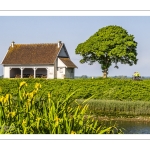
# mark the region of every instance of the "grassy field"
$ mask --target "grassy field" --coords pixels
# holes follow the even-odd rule
[[[27,82],[28,86],[28,91],[32,91],[35,83],[40,83],[43,89],[38,91],[41,93],[43,92],[43,98],[49,91],[53,91],[56,97],[59,93],[65,96],[67,93],[76,91],[76,92],[73,96],[74,99],[84,99],[88,98],[92,96],[93,99],[110,100],[131,101],[150,101],[150,80],[136,81],[134,81],[130,79],[114,79],[110,78],[106,79],[101,78],[97,79],[70,79],[60,80],[56,79],[52,80],[42,79],[0,79],[0,95],[5,95],[6,93],[10,93],[14,95],[14,96],[18,93],[17,88],[20,82],[23,81]]]

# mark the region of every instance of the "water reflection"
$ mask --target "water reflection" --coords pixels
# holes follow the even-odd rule
[[[119,126],[124,128],[125,129],[124,134],[150,134],[150,122],[146,122],[140,121],[141,122],[133,121],[117,121],[117,123]]]
[[[110,122],[112,123],[110,124],[112,124],[116,123],[118,126],[119,127],[126,129],[122,131],[125,133],[123,134],[150,134],[150,122],[142,121],[128,121],[116,120],[116,121],[114,120]]]

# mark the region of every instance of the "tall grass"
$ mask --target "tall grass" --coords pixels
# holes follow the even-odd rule
[[[148,101],[127,101],[111,100],[94,100],[96,99],[88,101],[89,106],[89,110],[88,113],[89,113],[89,111],[93,114],[103,116],[101,115],[114,116],[149,116],[150,114],[150,102]],[[84,100],[78,100],[79,104],[80,103]]]
[[[47,94],[47,98],[43,97],[44,91],[44,88],[42,93],[38,93],[39,89],[41,89],[41,84],[36,83],[34,88],[32,92],[27,92],[28,84],[23,80],[18,87],[18,91],[17,96],[13,96],[9,93],[4,96],[0,96],[0,133],[3,134],[104,134],[121,133],[123,132],[114,125],[107,127],[101,124],[90,115],[91,114],[87,115],[89,105],[86,103],[88,99],[79,104],[79,103],[75,101],[72,97],[76,91],[73,92],[65,96],[60,94],[56,96],[55,95],[52,90]],[[73,102],[76,104],[72,107]]]

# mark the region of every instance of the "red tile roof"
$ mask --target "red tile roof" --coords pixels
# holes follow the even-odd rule
[[[77,68],[77,66],[69,59],[71,58],[58,58],[69,68]]]
[[[6,55],[2,63],[3,64],[25,64],[23,65],[32,64],[54,64],[55,61],[58,54],[60,50],[61,46],[63,46],[63,43],[58,49],[58,44],[56,43],[52,44],[14,44],[14,47],[12,47],[10,46]]]

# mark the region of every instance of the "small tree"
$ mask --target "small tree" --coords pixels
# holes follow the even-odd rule
[[[134,41],[134,37],[133,35],[129,35],[127,31],[121,27],[119,26],[113,25],[109,25],[111,26],[107,26],[100,29],[93,35],[87,40],[83,43],[80,43],[75,50],[75,53],[80,55],[83,57],[80,61],[80,63],[84,63],[89,62],[90,65],[94,63],[94,62],[98,62],[101,66],[102,71],[103,73],[103,77],[107,77],[109,67],[113,64],[111,63],[115,63],[115,67],[113,68],[119,68],[117,64],[119,62],[122,64],[129,64],[131,67],[133,64],[137,64],[138,59],[136,58],[137,54],[136,47],[137,49],[137,43],[138,42]]]

